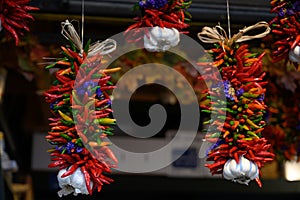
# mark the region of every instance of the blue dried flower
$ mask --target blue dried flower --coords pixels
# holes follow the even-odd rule
[[[258,98],[259,101],[263,101],[265,97],[264,93],[263,95],[262,93]]]
[[[286,15],[291,16],[289,15],[294,15],[296,13],[300,11],[300,1],[296,1],[290,8],[281,8],[278,13],[278,14],[280,17],[284,17]]]
[[[50,104],[50,109],[53,110],[56,104],[57,104],[61,101],[59,100],[57,100],[51,103]]]
[[[224,86],[224,91],[226,98],[231,99],[229,100],[234,100],[234,95],[233,97],[234,93],[234,89],[231,87],[230,82],[229,80],[226,80],[223,82]]]
[[[242,96],[245,91],[243,90],[245,89],[240,88],[236,91],[236,95],[239,97]]]
[[[168,5],[168,0],[140,0],[139,2],[139,6],[144,9],[153,9],[151,8],[158,9],[164,7],[167,3]]]
[[[101,97],[103,94],[103,93],[99,87],[98,89],[97,87],[96,92],[97,97]]]
[[[69,154],[74,153],[80,153],[82,151],[82,147],[77,146],[76,144],[71,141],[70,141],[65,144],[61,146],[56,148],[58,150],[62,153],[63,152],[65,152]]]
[[[92,93],[91,92],[93,88],[97,86],[97,83],[92,81],[86,81],[86,82],[81,85],[82,86],[77,87],[77,94],[80,95],[84,95],[86,91],[87,93],[88,91],[88,95],[91,96]]]
[[[226,142],[223,140],[218,139],[216,143],[212,144],[206,151],[206,155],[207,157],[208,153],[222,144]]]

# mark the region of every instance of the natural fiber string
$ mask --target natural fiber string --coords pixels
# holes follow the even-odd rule
[[[101,42],[99,41],[94,42],[96,43],[91,44],[89,49],[88,52],[88,56],[92,56],[97,54],[104,55],[108,54],[112,52],[116,49],[116,41],[112,39],[108,39],[106,40]],[[74,44],[76,48],[81,52],[79,53],[83,53],[83,47],[82,42],[74,27],[72,23],[67,20],[66,21],[61,23],[62,29],[61,33],[67,40],[71,40]]]
[[[61,23],[62,30],[61,33],[67,40],[71,40],[74,44],[77,49],[80,50],[80,53],[84,52],[83,51],[83,46],[79,36],[74,27],[72,23],[67,20],[66,21]]]
[[[81,37],[82,45],[83,47],[84,41],[84,30],[85,16],[85,9],[84,8],[85,2],[86,1],[82,0],[82,9],[81,13],[82,11],[81,15],[82,13],[81,19],[82,23],[81,24]]]
[[[235,42],[241,42],[253,39],[265,37],[271,30],[268,23],[264,21],[261,21],[252,26],[246,27],[242,29],[236,34],[231,38],[232,37],[227,37],[226,32],[220,25],[218,25],[214,27],[204,27],[201,32],[198,33],[198,37],[202,42],[207,43],[217,43],[219,42],[230,46]],[[263,32],[255,35],[246,35],[244,34],[251,30],[257,29],[259,28],[263,28],[267,29]]]
[[[227,5],[226,3],[227,9],[227,17],[228,29],[228,33],[230,39],[231,37],[231,30],[230,15],[229,4],[229,0],[226,0]]]

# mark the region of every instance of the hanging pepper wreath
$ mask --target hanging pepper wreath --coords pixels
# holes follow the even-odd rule
[[[56,147],[49,150],[53,162],[49,164],[50,168],[59,168],[59,172],[57,176],[61,189],[58,193],[59,197],[73,193],[75,195],[80,193],[92,195],[93,190],[100,191],[103,185],[114,181],[105,174],[111,173],[111,168],[116,167],[118,161],[109,147],[110,143],[104,140],[108,135],[112,135],[113,130],[112,126],[116,120],[110,117],[112,110],[110,109],[111,101],[108,92],[115,87],[110,81],[110,75],[108,74],[119,70],[118,68],[110,69],[100,69],[102,56],[114,50],[116,45],[114,40],[106,40],[102,42],[97,42],[91,46],[89,41],[84,49],[74,28],[67,19],[66,22],[62,22],[62,32],[69,41],[70,45],[61,47],[63,58],[58,59],[56,62],[46,67],[48,69],[56,69],[55,74],[55,79],[51,87],[44,94],[46,102],[50,104],[50,110],[53,116],[49,118],[51,129],[46,137],[48,142]]]
[[[236,182],[247,185],[251,180],[255,180],[260,187],[263,187],[259,178],[261,169],[265,163],[273,160],[274,154],[268,151],[271,146],[261,133],[265,125],[264,117],[266,106],[264,103],[264,98],[266,90],[264,86],[268,83],[264,79],[265,74],[262,70],[262,60],[264,53],[258,55],[249,51],[249,45],[243,42],[250,39],[263,37],[269,33],[270,29],[267,22],[259,22],[253,26],[245,28],[231,38],[228,38],[224,29],[219,26],[212,28],[206,27],[197,35],[202,42],[209,43],[213,43],[216,47],[207,51],[213,57],[213,63],[207,70],[207,75],[203,74],[200,78],[216,77],[209,68],[217,68],[223,80],[217,85],[213,85],[206,91],[205,91],[200,103],[201,110],[206,113],[217,112],[221,115],[214,120],[210,120],[203,123],[215,127],[210,130],[216,130],[216,132],[207,132],[205,140],[213,143],[207,150],[207,162],[213,162],[206,164],[212,174],[222,174],[224,178]],[[253,36],[243,35],[248,31],[261,27],[266,28],[266,31],[261,34]],[[220,90],[224,90],[226,100],[223,101],[218,98]],[[212,110],[212,105],[220,107],[218,110]],[[225,115],[225,121],[220,118]]]
[[[34,18],[31,14],[27,13],[31,11],[35,11],[39,10],[39,8],[27,5],[32,0],[0,0],[0,23],[1,25],[8,34],[5,36],[8,36],[14,39],[16,47],[17,45],[18,47],[20,35],[21,36],[23,36],[26,31],[29,32],[30,30],[29,26],[29,22],[34,20]]]
[[[144,39],[144,45],[147,50],[152,52],[156,52],[165,51],[172,47],[176,46],[180,40],[179,33],[187,34],[189,32],[184,30],[190,26],[186,22],[190,21],[191,15],[186,9],[191,5],[192,1],[178,0],[140,0],[134,5],[134,10],[140,11],[140,16],[135,17],[134,19],[136,22],[128,27],[125,31],[128,41],[137,42]]]
[[[300,2],[297,0],[282,1],[282,0],[270,0],[271,10],[272,13],[276,13],[276,17],[273,18],[269,23],[271,27],[272,32],[275,36],[274,49],[272,53],[272,58],[274,62],[277,62],[283,60],[287,62],[292,62],[297,69],[300,62],[300,34],[299,36],[300,28],[300,23],[299,19],[300,11]]]

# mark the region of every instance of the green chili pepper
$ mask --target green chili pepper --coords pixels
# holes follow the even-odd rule
[[[61,133],[60,136],[69,141],[73,140],[72,139],[71,137],[66,134]]]
[[[255,133],[251,131],[247,131],[247,134],[256,138],[259,138]]]
[[[76,92],[75,94],[75,90],[72,90],[72,96],[75,102],[79,105],[81,105],[81,102],[78,98]]]
[[[261,94],[254,94],[246,92],[245,91],[242,95],[245,97],[250,98],[256,98]]]

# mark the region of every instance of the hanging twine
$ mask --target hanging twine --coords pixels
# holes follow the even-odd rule
[[[91,56],[93,56],[97,54],[104,55],[108,54],[114,51],[115,51],[117,44],[116,46],[116,41],[112,39],[105,39],[107,40],[101,42],[99,41],[94,42],[96,43],[91,44],[88,50],[88,57]],[[84,50],[83,47],[83,45],[79,36],[74,27],[72,23],[67,20],[66,21],[61,23],[62,30],[61,33],[66,39],[72,41],[77,49],[81,52],[79,53],[82,54]]]
[[[261,21],[252,26],[246,27],[240,30],[237,34],[233,35],[233,37],[227,37],[226,31],[219,25],[216,26],[211,28],[212,27],[204,27],[201,32],[198,33],[198,37],[202,42],[207,43],[221,43],[230,46],[235,42],[237,42],[236,43],[245,41],[258,38],[262,38],[266,36],[271,30],[268,23],[263,21]],[[243,35],[246,33],[251,30],[257,29],[259,28],[263,28],[267,29],[263,32],[259,34],[255,35]]]

